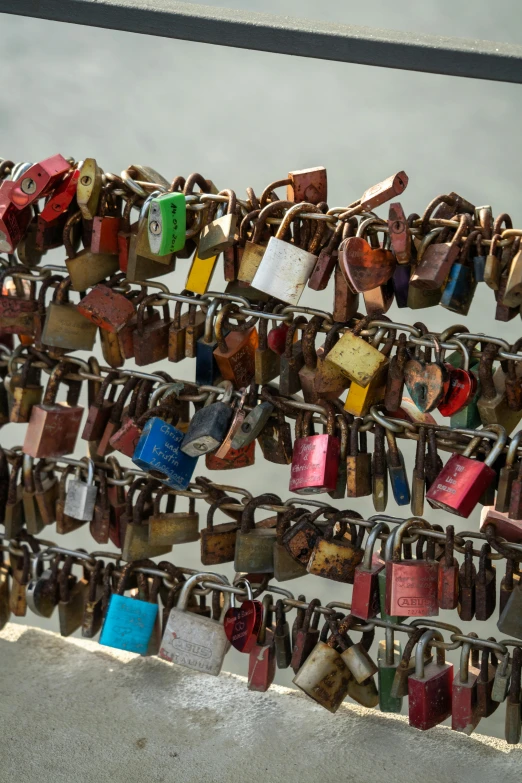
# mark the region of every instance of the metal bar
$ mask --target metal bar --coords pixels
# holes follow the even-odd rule
[[[522,83],[522,46],[512,44],[434,36],[340,24],[178,2],[174,0],[0,0],[0,12],[12,14],[226,46],[329,60],[513,83]]]

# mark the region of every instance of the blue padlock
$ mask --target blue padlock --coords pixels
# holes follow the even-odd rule
[[[213,322],[216,311],[220,303],[220,299],[214,299],[209,306],[206,315],[204,336],[197,340],[196,349],[196,364],[195,379],[197,384],[202,385],[214,385],[220,377],[220,372],[213,353],[218,346],[214,333],[214,326]]]
[[[476,284],[484,282],[484,276],[486,261],[486,256],[477,255],[473,257],[473,271]]]
[[[185,437],[185,433],[158,417],[153,417],[146,423],[132,458],[134,464],[174,489],[185,490],[190,482],[197,462],[197,457],[189,456],[180,450],[181,443]]]
[[[393,494],[396,504],[401,506],[410,504],[410,491],[408,477],[405,467],[404,459],[402,454],[398,448],[395,435],[392,431],[387,429],[386,434],[388,445],[387,457],[388,471]]]
[[[127,579],[133,569],[133,564],[128,564],[124,568],[118,584],[117,591],[111,596],[101,632],[99,644],[143,655],[147,654],[150,639],[152,635],[158,611],[157,595],[151,590],[150,603],[124,595]]]
[[[441,297],[440,304],[447,309],[462,315],[467,315],[476,289],[476,285],[471,267],[464,263],[454,263],[450,271],[447,282]]]

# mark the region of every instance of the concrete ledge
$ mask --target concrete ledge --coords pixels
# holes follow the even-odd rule
[[[99,647],[95,642],[71,639],[24,626],[8,624],[0,634],[0,780],[28,783],[107,783],[171,783],[232,783],[252,780],[316,782],[327,778],[332,781],[407,783],[519,782],[522,750],[483,736],[469,738],[441,727],[424,734],[410,728],[406,719],[346,704],[333,716],[295,691],[275,686],[266,694],[250,693],[243,678],[229,673],[217,678],[193,673],[155,658],[144,658]]]

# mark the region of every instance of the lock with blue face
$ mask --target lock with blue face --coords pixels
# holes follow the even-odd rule
[[[100,636],[100,644],[146,656],[158,612],[157,590],[151,590],[148,602],[124,595],[130,574],[134,568],[134,563],[129,563],[124,567],[115,593],[111,596]]]
[[[220,372],[214,355],[214,351],[218,346],[217,339],[214,334],[214,319],[219,303],[219,299],[214,299],[209,306],[206,314],[204,335],[197,341],[196,348],[196,364],[195,379],[197,384],[202,385],[214,385],[220,376]]]
[[[132,460],[135,465],[174,489],[185,490],[191,480],[198,458],[185,454],[179,449],[185,435],[182,431],[158,417],[153,417],[147,421],[135,450]]]

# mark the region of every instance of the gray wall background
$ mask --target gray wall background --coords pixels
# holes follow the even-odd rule
[[[0,120],[0,155],[17,160],[37,160],[59,151],[79,159],[93,155],[105,170],[117,172],[135,162],[153,165],[167,177],[199,171],[222,188],[231,186],[240,195],[249,184],[259,193],[269,181],[285,176],[289,170],[325,164],[329,173],[329,205],[347,205],[372,184],[403,168],[409,174],[411,184],[401,200],[407,213],[421,210],[435,195],[455,190],[476,204],[492,204],[495,214],[506,210],[520,226],[522,199],[520,192],[522,166],[519,151],[520,87],[259,53],[0,15],[0,65],[4,78]],[[310,0],[268,0],[261,8],[253,0],[235,1],[235,7],[357,24],[463,37],[518,42],[522,8],[512,0],[458,4],[445,0],[358,3],[347,0],[318,5]],[[211,473],[214,479],[245,486],[254,494],[270,489],[288,498],[288,471],[259,459],[255,466],[236,473]],[[470,329],[500,335],[512,342],[521,335],[519,318],[505,325],[494,321],[493,293],[482,285],[465,322]],[[349,600],[350,591],[341,585],[311,577],[283,585],[310,598]],[[422,320],[434,331],[463,320],[438,307],[422,313]],[[92,539],[83,531],[61,539],[49,528],[45,536],[65,545],[94,549]],[[453,523],[460,529],[478,529],[478,512],[467,522],[428,510],[426,516],[431,522]],[[172,560],[195,568],[200,563],[196,544],[175,550]],[[23,442],[23,426],[10,424],[2,430],[2,443],[9,446]],[[333,292],[305,293],[302,303],[330,309]],[[504,707],[477,729],[502,737]],[[182,289],[188,267],[181,261],[172,277],[162,279],[173,291]],[[178,377],[191,378],[194,368],[192,359],[176,365],[165,363],[165,369]],[[236,652],[227,658],[227,669],[245,674],[248,659]],[[368,515],[374,512],[370,501],[334,502]],[[391,310],[389,316],[413,322],[421,313]],[[56,620],[43,621],[29,614],[25,621],[56,631]],[[441,613],[441,618],[471,630],[474,624],[461,623],[455,613]],[[475,629],[485,636],[497,633],[494,620]],[[390,500],[388,512],[407,516],[407,509],[400,510]],[[288,672],[278,672],[277,683],[290,684]],[[411,468],[412,449],[408,443],[403,447]],[[222,280],[218,271],[211,287],[219,290]],[[48,259],[59,263],[62,254],[56,253]]]

